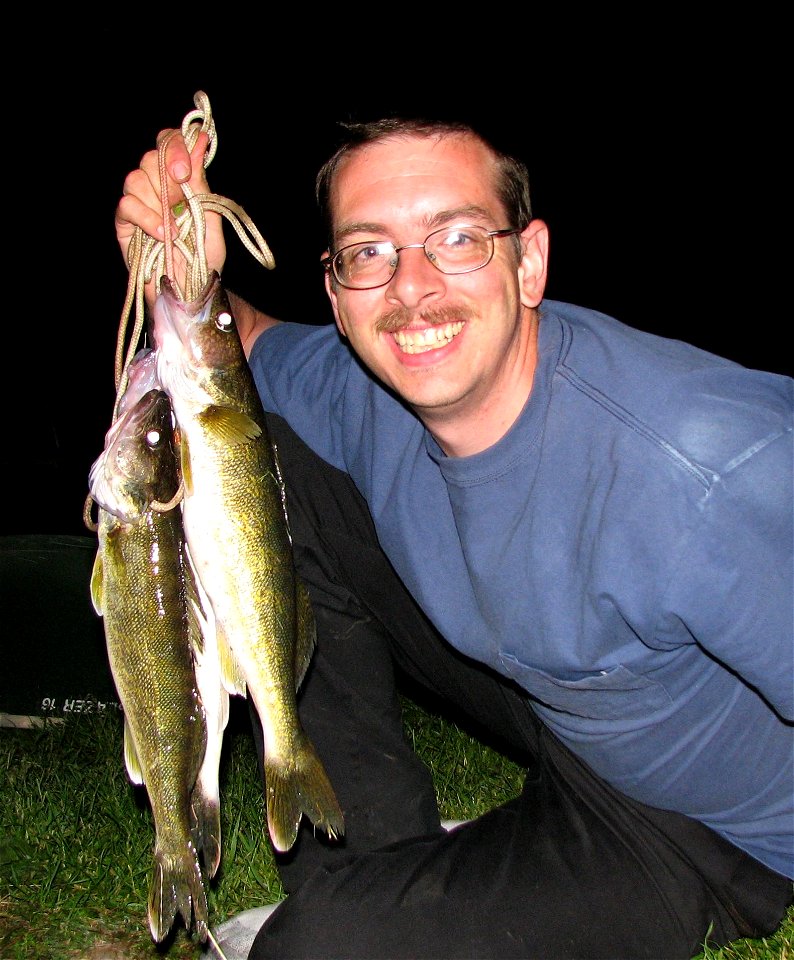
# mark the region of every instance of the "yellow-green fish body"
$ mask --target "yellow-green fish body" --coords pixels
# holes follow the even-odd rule
[[[344,832],[343,816],[321,762],[299,722],[295,694],[310,659],[315,640],[314,621],[306,588],[296,575],[285,511],[284,491],[261,404],[224,291],[215,273],[200,296],[187,304],[178,299],[165,277],[153,314],[158,377],[170,396],[181,439],[181,465],[185,492],[183,504],[185,531],[195,569],[211,604],[216,623],[222,670],[229,692],[251,695],[264,730],[268,825],[275,849],[283,851],[293,846],[302,814],[333,837]]]
[[[194,922],[201,941],[207,938],[207,903],[197,848],[206,845],[205,858],[217,859],[212,840],[219,843],[219,812],[192,795],[207,743],[206,720],[194,673],[192,645],[200,642],[188,605],[191,575],[186,563],[181,512],[178,507],[163,512],[151,508],[152,501],[166,502],[176,493],[178,482],[170,403],[166,394],[155,388],[127,407],[108,433],[105,450],[92,469],[92,493],[99,504],[98,532],[99,546],[91,583],[92,599],[97,613],[103,617],[109,661],[125,717],[124,753],[128,774],[135,784],[145,784],[155,824],[154,863],[149,892],[149,924],[154,941],[165,939],[179,911],[188,930]]]

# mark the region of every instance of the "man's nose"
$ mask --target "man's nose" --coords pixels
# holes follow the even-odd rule
[[[401,247],[397,252],[398,262],[394,275],[389,282],[386,295],[388,300],[401,303],[405,306],[414,307],[427,298],[442,295],[445,290],[445,275],[433,265],[426,252],[423,244],[412,244]]]

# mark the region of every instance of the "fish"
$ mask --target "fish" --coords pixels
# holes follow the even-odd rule
[[[145,351],[130,364],[129,384],[117,407],[119,414],[106,434],[104,450],[89,472],[89,491],[98,507],[98,547],[89,589],[94,608],[102,618],[111,670],[124,714],[124,760],[131,782],[145,785],[156,829],[148,896],[148,918],[151,935],[157,943],[166,938],[179,912],[188,930],[194,928],[202,943],[208,934],[208,906],[199,853],[212,871],[219,861],[220,823],[219,807],[196,788],[208,743],[207,716],[196,679],[194,651],[202,648],[203,638],[197,613],[202,607],[186,552],[180,506],[166,508],[180,487],[172,409],[167,393],[153,385],[154,359]]]
[[[180,437],[180,463],[184,494],[182,504],[185,534],[195,571],[213,611],[222,681],[230,694],[251,697],[264,732],[264,764],[267,826],[274,849],[282,853],[293,847],[303,814],[333,839],[344,834],[344,817],[322,762],[300,722],[297,710],[297,693],[315,648],[316,628],[307,588],[295,570],[284,484],[262,406],[229,303],[217,272],[211,272],[207,284],[193,300],[183,301],[167,276],[163,276],[153,312],[152,335],[157,357],[158,379],[170,397]]]
[[[207,732],[206,749],[191,800],[196,845],[201,853],[208,876],[215,876],[221,860],[219,772],[224,733],[229,717],[229,696],[221,681],[212,610],[195,574],[182,533],[181,542],[186,563],[189,611],[195,676],[205,713]],[[127,385],[117,404],[117,417],[121,415],[149,389],[159,388],[155,350],[143,347],[134,357],[126,372]],[[113,501],[107,507],[113,510]],[[168,470],[174,465],[169,461]]]

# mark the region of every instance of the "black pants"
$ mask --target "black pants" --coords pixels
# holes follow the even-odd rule
[[[769,935],[778,927],[792,898],[792,884],[694,820],[632,801],[601,780],[538,721],[528,697],[510,682],[456,652],[437,633],[406,592],[379,547],[368,509],[347,476],[314,456],[278,417],[270,420],[288,490],[290,517],[298,571],[309,586],[318,624],[318,646],[299,698],[301,720],[324,761],[345,815],[346,832],[342,842],[330,842],[304,820],[295,848],[277,859],[288,898],[257,935],[249,959],[276,958],[610,958],[691,958],[707,940],[718,946],[740,937]],[[527,774],[521,796],[448,834],[441,830],[432,780],[404,737],[396,680],[404,677],[439,698],[526,762]]]

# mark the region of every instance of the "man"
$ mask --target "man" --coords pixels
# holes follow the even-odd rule
[[[250,957],[691,957],[703,945],[774,931],[792,900],[794,861],[794,639],[792,635],[792,380],[748,369],[681,343],[650,336],[590,310],[544,300],[549,229],[531,216],[526,168],[462,125],[387,121],[350,129],[350,139],[319,172],[318,194],[329,228],[325,281],[337,328],[279,324],[234,297],[236,319],[283,457],[298,568],[310,586],[318,622],[318,651],[301,697],[302,718],[327,767],[346,817],[346,842],[334,848],[303,830],[295,852],[280,863],[288,897],[257,934]],[[528,758],[523,795],[450,833],[441,830],[429,780],[402,738],[393,665]],[[153,150],[127,178],[115,219],[124,253],[135,225],[162,237],[157,156]],[[204,192],[201,137],[189,157],[179,137],[168,144],[169,201],[180,199],[179,181]],[[224,263],[222,230],[210,220],[207,247],[211,267]]]

